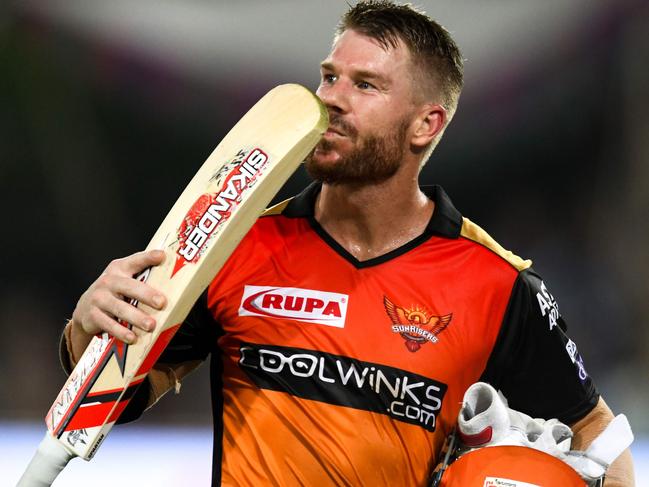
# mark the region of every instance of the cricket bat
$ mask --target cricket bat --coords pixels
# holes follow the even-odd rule
[[[18,483],[19,487],[49,487],[71,458],[78,456],[87,460],[91,459],[145,377],[186,317],[195,302],[277,192],[321,138],[328,125],[327,111],[317,97],[301,85],[287,84],[274,88],[252,107],[219,144],[190,182],[156,232],[146,249],[164,249],[166,258],[163,264],[146,270],[137,277],[167,295],[168,304],[164,310],[155,310],[140,303],[133,303],[155,318],[157,325],[152,333],[139,333],[135,344],[128,345],[104,333],[94,337],[69,377],[45,418],[47,433]]]

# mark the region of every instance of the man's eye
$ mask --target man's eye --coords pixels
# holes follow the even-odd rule
[[[373,85],[368,82],[364,81],[361,81],[357,83],[357,85],[360,89],[365,90],[373,88]]]
[[[336,75],[326,73],[322,75],[322,77],[323,81],[327,83],[331,83],[335,82],[336,78]]]

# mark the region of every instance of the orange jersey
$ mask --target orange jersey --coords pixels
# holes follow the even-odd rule
[[[479,379],[489,380],[522,404],[539,404],[540,411],[567,419],[583,417],[596,403],[597,394],[577,353],[569,354],[563,323],[548,291],[547,310],[534,300],[534,292],[544,284],[528,269],[530,264],[499,247],[488,235],[458,213],[439,186],[427,192],[437,205],[425,233],[412,242],[381,257],[360,263],[329,237],[312,216],[319,185],[311,185],[305,192],[260,218],[219,273],[160,360],[174,362],[212,355],[212,382],[215,411],[214,485],[237,486],[426,485],[444,440],[455,423],[465,389]],[[553,336],[543,354],[520,346],[540,340],[536,333]],[[557,382],[542,379],[548,372],[539,356],[548,356]],[[537,375],[546,400],[539,402],[535,396]],[[523,364],[521,357],[533,359],[533,364]]]

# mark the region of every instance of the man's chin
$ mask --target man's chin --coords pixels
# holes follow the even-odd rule
[[[333,151],[320,152],[316,151],[308,157],[305,162],[305,168],[312,179],[325,183],[331,183],[339,178],[340,170],[340,155]]]

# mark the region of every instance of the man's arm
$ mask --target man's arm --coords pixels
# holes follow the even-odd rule
[[[167,392],[172,389],[178,390],[182,379],[199,366],[203,362],[199,360],[190,360],[180,363],[156,363],[149,372],[146,383],[148,387],[147,399],[142,401],[144,408],[149,408],[154,404]],[[66,326],[61,340],[60,355],[61,362],[66,373],[70,373],[89,344],[93,336],[84,332],[82,327],[71,319]],[[126,422],[134,419],[126,415]],[[142,411],[135,412],[138,417]]]
[[[571,449],[584,451],[598,436],[606,427],[610,423],[614,416],[610,409],[601,397],[596,406],[582,419],[571,425],[574,434]],[[630,451],[627,448],[609,468],[606,475],[605,487],[635,487],[633,463]]]

